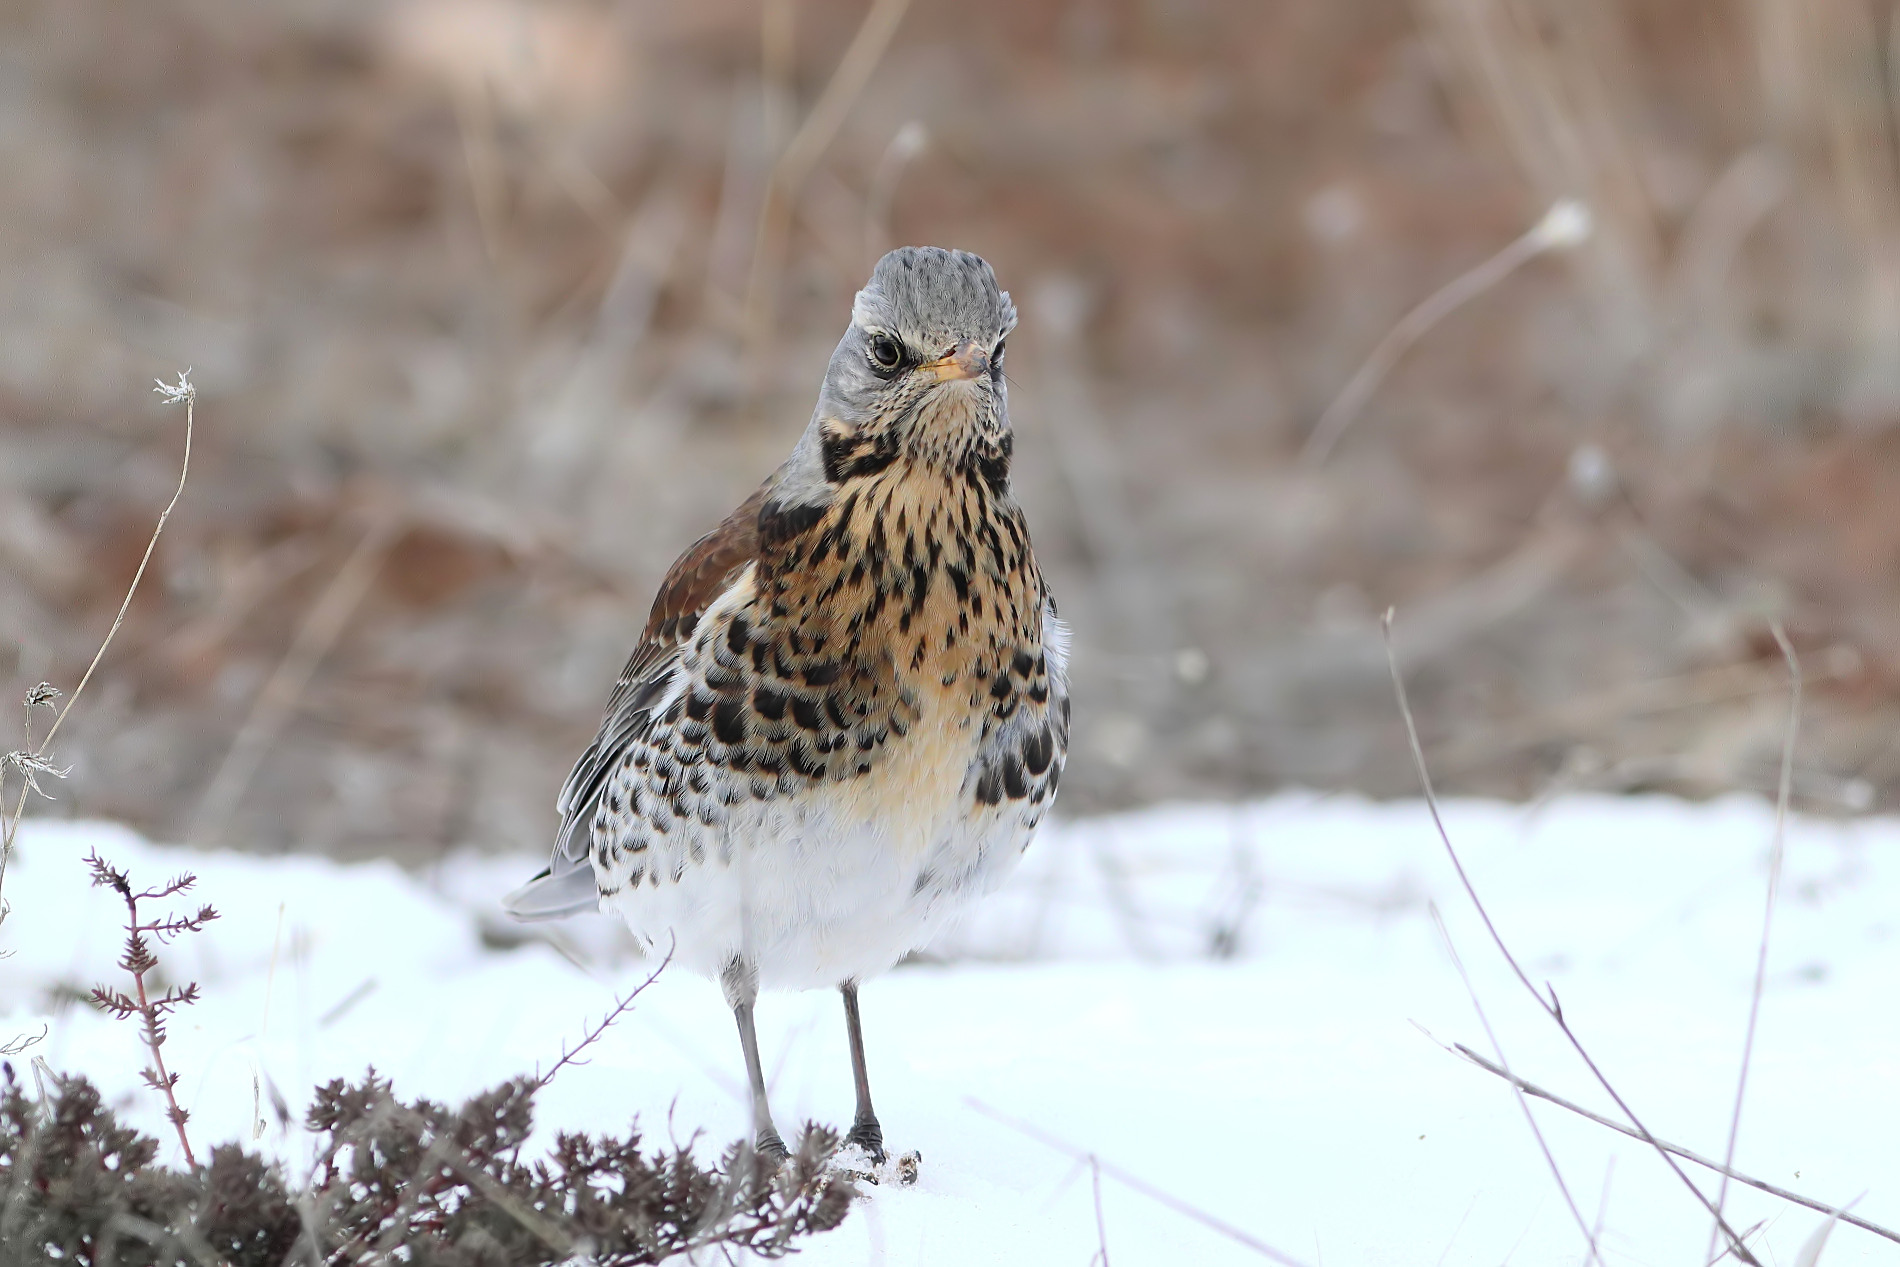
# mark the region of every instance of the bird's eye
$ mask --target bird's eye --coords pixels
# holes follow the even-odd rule
[[[872,337],[869,346],[870,356],[876,366],[884,370],[895,370],[902,360],[902,351],[897,341],[886,335],[879,334]]]
[[[1001,376],[1003,370],[1004,358],[1006,346],[1006,339],[998,342],[993,351],[990,358],[991,367],[993,375]]]

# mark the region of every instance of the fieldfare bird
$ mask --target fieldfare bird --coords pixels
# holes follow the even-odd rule
[[[1012,440],[1002,362],[1017,313],[983,258],[928,246],[891,251],[855,298],[850,325],[831,357],[812,419],[785,463],[719,526],[685,552],[663,582],[641,639],[614,688],[602,726],[558,795],[559,827],[550,867],[505,900],[518,919],[550,918],[595,907],[616,909],[648,947],[670,945],[676,962],[718,980],[735,1015],[750,1084],[757,1151],[786,1155],[770,1114],[753,1019],[760,988],[842,990],[857,1099],[848,1139],[881,1163],[884,1139],[869,1096],[857,985],[919,947],[1012,870],[1053,800],[1069,741],[1068,637],[1033,555],[1024,515],[1009,491]]]

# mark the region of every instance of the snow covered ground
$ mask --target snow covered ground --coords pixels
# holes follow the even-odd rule
[[[1426,1035],[1487,1049],[1484,1029],[1432,922],[1436,903],[1514,1070],[1606,1112],[1608,1100],[1498,961],[1420,806],[1289,795],[1249,805],[1173,807],[1047,829],[1013,886],[926,958],[864,987],[872,1081],[889,1141],[925,1158],[916,1187],[880,1190],[802,1257],[807,1264],[1087,1264],[1101,1247],[1090,1169],[1002,1118],[1101,1157],[1101,1225],[1113,1264],[1263,1262],[1259,1252],[1113,1178],[1125,1172],[1300,1262],[1339,1264],[1580,1264],[1584,1242],[1505,1084],[1449,1055]],[[149,884],[189,867],[224,918],[164,955],[167,977],[202,983],[206,1000],[178,1018],[168,1049],[201,1140],[251,1133],[259,1072],[301,1111],[312,1083],[375,1065],[405,1093],[452,1100],[551,1060],[647,971],[604,917],[569,922],[552,946],[501,922],[495,898],[539,864],[536,859],[449,859],[434,871],[161,849],[107,824],[29,824],[5,893],[14,910],[0,934],[0,1037],[49,1024],[41,1053],[55,1069],[85,1071],[158,1132],[133,1029],[70,1002],[74,991],[115,978],[118,910],[87,882],[82,857],[93,846]],[[1535,978],[1550,980],[1595,1059],[1656,1133],[1710,1155],[1722,1153],[1753,972],[1773,817],[1763,803],[1568,798],[1533,809],[1470,802],[1448,806],[1450,831],[1504,935]],[[1900,1220],[1900,821],[1794,821],[1737,1167],[1890,1227]],[[541,1101],[542,1124],[619,1128],[635,1113],[655,1133],[735,1138],[746,1125],[738,1045],[716,988],[670,972]],[[1709,1225],[1679,1181],[1638,1144],[1544,1104],[1535,1110],[1571,1190],[1612,1263],[1698,1263]],[[779,1124],[849,1121],[850,1076],[836,995],[767,996],[759,1018]],[[1765,1263],[1792,1264],[1822,1216],[1737,1187],[1729,1205]],[[1842,1225],[1821,1258],[1826,1267],[1900,1259],[1900,1246]],[[294,1158],[299,1140],[278,1126],[263,1095],[266,1143]]]

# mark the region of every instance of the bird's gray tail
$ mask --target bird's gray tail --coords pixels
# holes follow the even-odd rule
[[[600,894],[592,868],[584,865],[555,874],[552,870],[545,870],[525,884],[501,898],[503,909],[514,919],[525,922],[543,921],[598,909]]]

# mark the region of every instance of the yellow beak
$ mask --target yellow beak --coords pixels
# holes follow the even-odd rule
[[[936,380],[943,382],[984,378],[990,374],[991,366],[988,352],[974,343],[966,342],[959,345],[953,352],[920,366],[920,370],[931,374]]]

